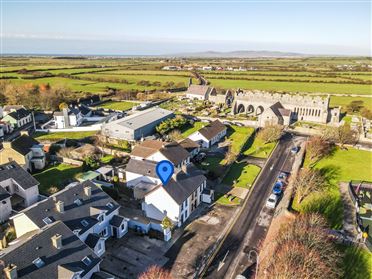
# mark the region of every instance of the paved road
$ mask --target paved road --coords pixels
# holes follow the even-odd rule
[[[205,278],[234,278],[239,263],[235,262],[243,248],[244,250],[245,240],[248,232],[254,243],[258,243],[266,234],[265,230],[258,228],[256,224],[261,212],[264,207],[266,200],[270,193],[273,185],[280,171],[290,171],[293,163],[294,156],[290,154],[290,149],[293,145],[292,138],[288,133],[280,141],[278,146],[268,161],[254,187],[250,196],[243,206],[242,212],[228,234],[204,275]],[[223,266],[220,261],[224,262]]]

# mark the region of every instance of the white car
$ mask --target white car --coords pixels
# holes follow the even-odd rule
[[[266,207],[269,208],[274,209],[276,207],[278,200],[278,196],[274,194],[271,194],[266,202]]]

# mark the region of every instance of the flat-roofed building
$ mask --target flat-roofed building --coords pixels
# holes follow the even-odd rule
[[[174,117],[174,112],[157,107],[155,107],[132,115],[127,117],[116,120],[103,125],[102,128],[102,134],[108,137],[113,138],[124,140],[130,140],[128,141],[138,140],[142,138],[153,134],[157,125],[163,121],[169,118]]]

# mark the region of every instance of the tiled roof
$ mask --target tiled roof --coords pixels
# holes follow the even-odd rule
[[[19,186],[25,190],[35,186],[39,186],[39,182],[30,174],[14,161],[8,163],[0,165],[0,182],[9,179],[13,179]]]
[[[45,222],[42,220],[48,217],[53,221],[60,220],[64,222],[72,231],[79,230],[79,234],[82,234],[98,223],[97,217],[99,212],[106,211],[107,215],[120,207],[111,197],[90,181],[86,181],[81,183],[75,183],[68,186],[64,189],[51,196],[46,199],[35,204],[20,212],[29,218],[39,227],[45,226]],[[62,213],[56,210],[56,201],[60,201],[64,202],[64,212]],[[84,192],[84,188],[87,186],[91,187],[91,195],[89,198]],[[109,204],[113,205],[110,208]]]
[[[47,226],[45,228],[29,233],[20,237],[15,245],[11,245],[0,252],[0,260],[4,261],[6,265],[12,264],[17,266],[17,272],[18,278],[38,279],[43,278],[71,278],[73,273],[77,271],[81,273],[81,277],[85,276],[92,269],[102,261],[93,251],[68,229],[66,225],[61,222],[57,222]],[[58,234],[62,236],[62,247],[58,249],[54,247],[51,238]],[[32,262],[39,258],[42,262],[39,268]],[[89,258],[90,262],[88,265],[82,262],[85,257]],[[70,277],[66,277],[67,273]]]
[[[221,132],[227,129],[225,125],[218,120],[216,120],[214,121],[206,126],[205,126],[198,131],[201,134],[207,139],[210,140],[220,133]]]
[[[200,147],[199,144],[198,144],[192,140],[188,138],[185,139],[179,142],[180,145],[189,152],[191,152],[196,149]]]

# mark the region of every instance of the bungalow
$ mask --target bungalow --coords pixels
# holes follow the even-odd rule
[[[10,243],[9,247],[2,250],[0,254],[0,262],[4,262],[4,267],[2,270],[0,265],[0,277],[8,279],[20,279],[25,278],[29,279],[52,278],[75,279],[88,279],[102,273],[100,266],[102,259],[75,235],[69,229],[64,223],[58,221],[54,223],[47,225],[42,229],[38,229],[28,233],[17,239],[14,243]],[[104,278],[114,278],[111,276]]]
[[[13,129],[16,128],[20,128],[27,124],[32,122],[32,116],[31,112],[23,107],[20,108],[16,109],[11,109],[8,113],[7,111],[5,115],[5,109],[4,112],[4,116],[2,119],[3,122],[7,122]]]
[[[212,95],[216,94],[216,90],[214,87],[210,87],[206,85],[197,85],[191,84],[186,92],[186,97],[193,100],[195,99],[204,101],[209,100],[209,96]]]
[[[224,137],[226,136],[227,129],[225,125],[220,122],[219,120],[214,121],[208,125],[190,135],[188,138],[196,142],[203,148],[209,148],[213,145],[218,142]]]
[[[189,151],[189,156],[192,158],[196,156],[200,151],[200,145],[192,140],[188,138],[184,139],[179,142],[180,146],[184,148],[188,153]]]
[[[105,240],[111,236],[119,238],[123,236],[128,230],[127,219],[119,215],[119,206],[114,200],[98,187],[90,181],[86,181],[82,183],[72,183],[60,191],[24,210],[10,218],[12,219],[17,237],[20,237],[34,230],[40,229],[47,225],[60,220],[78,237],[95,251],[97,255],[101,255],[103,252]]]
[[[43,145],[39,144],[39,142],[34,139],[26,134],[22,134],[19,137],[10,142],[3,142],[3,147],[0,151],[0,164],[4,164],[8,162],[15,161],[20,165],[26,170],[30,172],[35,170],[40,170],[44,168],[46,163],[45,153],[43,149]]]
[[[0,223],[6,221],[10,217],[12,210],[20,208],[24,208],[30,206],[35,203],[39,200],[39,190],[38,188],[39,182],[31,175],[15,162],[12,162],[0,165]]]

